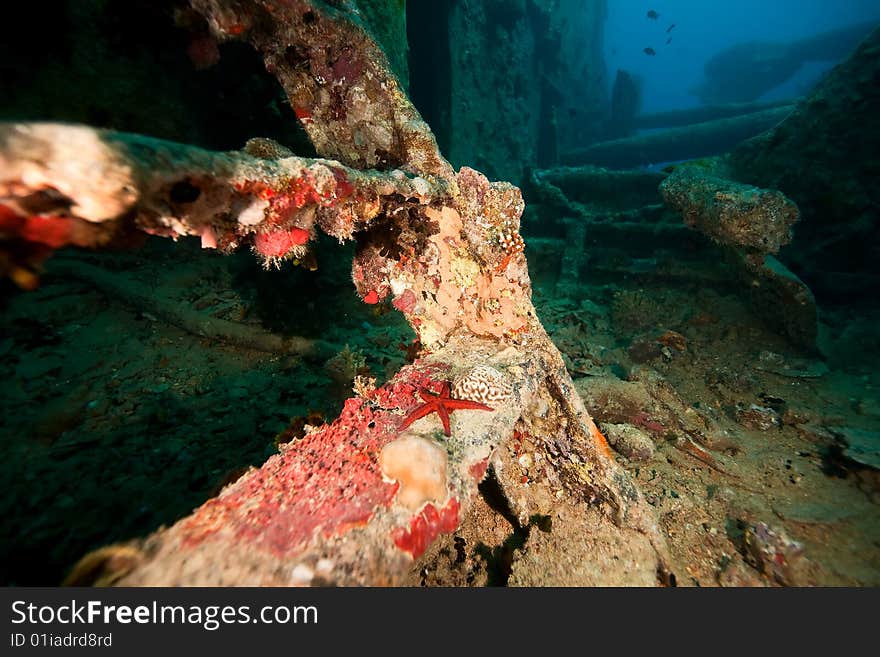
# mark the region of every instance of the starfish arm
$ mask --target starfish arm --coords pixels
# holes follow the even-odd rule
[[[410,426],[413,422],[436,411],[440,419],[446,436],[451,436],[450,413],[455,410],[478,410],[493,411],[494,409],[482,403],[465,399],[455,399],[450,396],[450,387],[448,382],[442,382],[440,393],[434,393],[426,389],[419,390],[419,394],[424,403],[420,404],[407,415],[399,427],[401,431]]]
[[[441,420],[444,430],[446,436],[451,436],[451,432],[450,421],[449,413],[443,401],[442,401],[437,404],[436,410]]]
[[[467,409],[472,410],[482,410],[493,411],[493,408],[479,402],[463,399],[451,399],[443,399],[441,402],[446,408],[454,410],[462,409],[463,410]]]
[[[434,411],[434,406],[430,403],[425,403],[416,408],[407,415],[400,426],[401,430],[405,429],[411,425],[415,421],[424,417]]]

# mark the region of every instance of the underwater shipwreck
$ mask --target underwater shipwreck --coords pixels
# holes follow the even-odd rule
[[[20,31],[0,46],[0,234],[3,497],[2,567],[5,585],[242,586],[880,586],[880,139],[880,29],[869,22],[795,42],[732,48],[708,64],[699,107],[643,113],[635,75],[607,71],[603,49],[605,0],[192,0],[67,1],[55,11],[27,7],[42,38]],[[837,63],[800,97],[768,100],[761,95],[822,55]],[[686,29],[645,6],[667,45]],[[729,85],[744,75],[752,87],[737,94]]]

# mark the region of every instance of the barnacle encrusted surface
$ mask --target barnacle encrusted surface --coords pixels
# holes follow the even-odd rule
[[[488,365],[478,365],[457,378],[452,384],[452,397],[459,399],[466,399],[490,405],[507,399],[512,394],[512,389],[502,373]]]

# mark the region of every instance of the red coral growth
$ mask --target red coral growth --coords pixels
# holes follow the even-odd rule
[[[343,170],[334,168],[332,170],[336,183],[335,195],[337,199],[342,199],[350,197],[354,192],[354,186],[349,181],[344,171]]]
[[[357,57],[351,49],[346,48],[332,66],[331,75],[333,81],[339,83],[351,82],[361,75],[365,67],[363,61]]]
[[[300,209],[310,201],[320,205],[328,206],[332,206],[335,200],[335,195],[333,190],[325,191],[323,195],[316,188],[316,182],[312,172],[306,171],[297,179],[291,185],[293,192],[292,196],[288,195],[281,197],[285,199],[293,209]]]
[[[3,233],[7,236],[14,236],[18,234],[25,222],[25,218],[8,207],[4,204],[0,204],[0,233]]]
[[[486,458],[470,466],[468,471],[469,473],[477,483],[482,482],[488,468],[488,458]]]
[[[379,299],[379,296],[376,290],[370,290],[363,298],[364,302],[372,305],[378,303]]]
[[[281,225],[290,219],[294,213],[308,204],[313,203],[327,207],[333,206],[339,199],[350,197],[354,192],[354,188],[348,180],[343,170],[332,169],[336,185],[328,185],[322,192],[317,189],[317,182],[313,173],[307,170],[300,176],[290,181],[289,185],[280,189],[273,188],[260,181],[248,180],[235,183],[233,188],[240,194],[259,198],[270,202],[266,214],[267,219],[273,223]]]
[[[506,254],[495,268],[493,273],[500,274],[505,270],[509,264],[514,254]]]
[[[228,532],[249,546],[269,551],[278,556],[295,554],[317,535],[340,536],[351,528],[367,523],[379,508],[390,506],[400,485],[384,480],[377,460],[383,446],[397,437],[398,415],[382,410],[415,406],[417,390],[439,385],[433,378],[443,373],[443,367],[432,366],[419,369],[410,366],[391,382],[374,391],[367,402],[359,397],[347,400],[338,419],[295,442],[281,454],[271,457],[261,468],[246,475],[218,497],[208,501],[183,523],[186,544],[193,547],[220,531]],[[443,527],[449,526],[451,508],[445,511]],[[455,503],[456,524],[458,507]]]
[[[269,215],[273,216],[279,220],[283,220],[290,216],[293,212],[301,208],[311,201],[321,203],[321,197],[314,187],[314,179],[307,173],[292,182],[289,190],[283,194],[278,194],[270,199]]]
[[[303,124],[307,124],[313,122],[313,117],[311,112],[307,109],[299,106],[295,106],[294,111],[296,116]]]
[[[281,258],[288,254],[294,247],[303,245],[309,241],[309,231],[295,227],[290,229],[273,231],[268,233],[257,233],[254,238],[254,246],[257,252],[264,256]]]
[[[22,216],[7,206],[0,204],[0,232],[9,237],[17,237],[26,241],[43,245],[55,249],[75,242],[72,220],[63,217],[43,216]]]
[[[269,551],[280,557],[298,552],[318,534],[328,537],[342,535],[351,528],[367,523],[378,508],[390,506],[399,484],[384,482],[377,457],[384,445],[395,437],[395,419],[383,411],[375,411],[360,398],[347,400],[337,420],[298,441],[281,454],[273,456],[260,468],[243,477],[224,494],[205,503],[183,524],[187,545],[196,545],[219,531],[229,532],[248,546]]]
[[[250,28],[250,19],[246,15],[234,13],[232,9],[213,12],[213,17],[218,31],[229,36],[240,36]]]
[[[666,427],[662,424],[650,418],[646,412],[639,412],[630,419],[630,424],[646,429],[657,434],[662,434],[666,432]]]
[[[392,531],[391,537],[395,545],[400,549],[411,554],[413,558],[419,558],[441,533],[452,533],[458,526],[460,505],[457,498],[451,498],[444,507],[439,510],[431,503],[426,504],[419,514],[411,519],[409,528],[399,527]]]
[[[25,223],[20,232],[21,237],[27,241],[36,242],[54,248],[59,248],[72,242],[72,222],[68,219],[56,217],[33,216],[27,218]]]
[[[247,196],[255,196],[265,200],[272,198],[276,193],[263,182],[252,180],[243,180],[233,183],[233,188],[240,194]]]
[[[402,371],[402,375],[405,371],[405,377],[396,377],[394,381],[373,391],[369,399],[384,408],[401,408],[409,411],[419,403],[418,391],[424,389],[439,390],[443,383],[434,379],[443,376],[448,369],[437,366],[432,366],[419,369],[411,367]]]
[[[406,314],[411,313],[416,304],[417,299],[413,291],[408,288],[397,298],[392,303],[393,307]]]

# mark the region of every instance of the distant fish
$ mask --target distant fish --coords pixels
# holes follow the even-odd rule
[[[652,48],[651,47],[647,47],[643,49],[644,53],[649,56],[653,56],[656,55],[656,51]]]
[[[647,18],[651,20],[655,20],[655,21],[659,18],[660,14],[654,10],[652,9],[647,12]]]
[[[674,22],[673,24],[670,24],[666,31],[666,33],[668,33],[672,31],[672,30],[675,26]]]
[[[672,39],[671,35],[666,41],[666,45],[669,45],[671,43]]]

